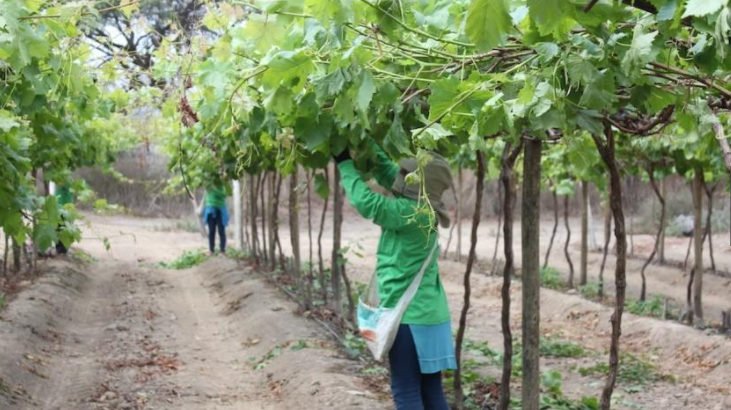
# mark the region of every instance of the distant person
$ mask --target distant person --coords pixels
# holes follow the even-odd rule
[[[438,225],[449,227],[449,220],[441,196],[452,184],[450,167],[443,158],[435,154],[425,168],[423,186],[432,208],[424,212],[425,200],[420,198],[420,184],[407,184],[404,178],[418,167],[414,158],[403,160],[397,165],[373,142],[377,154],[373,174],[380,185],[391,192],[392,196],[382,195],[371,190],[357,169],[347,150],[335,157],[341,176],[341,184],[349,201],[360,214],[382,228],[377,251],[376,271],[381,307],[393,308],[434,251],[437,255]],[[392,394],[397,410],[429,409],[449,410],[442,385],[442,371],[457,368],[447,298],[439,274],[437,257],[433,257],[428,264],[418,290],[403,317],[389,355]]]
[[[63,207],[67,204],[73,203],[74,201],[73,194],[69,186],[65,184],[61,184],[56,187],[55,196],[59,207]],[[58,239],[55,246],[57,253],[61,255],[67,254],[68,250],[64,244]],[[60,232],[63,228],[65,221],[62,214],[60,218],[59,224],[56,232]]]
[[[206,189],[204,203],[203,218],[208,227],[209,251],[212,256],[215,252],[215,237],[216,231],[218,231],[221,253],[225,255],[226,243],[226,227],[229,220],[229,216],[226,204],[227,190],[223,184],[213,184]]]

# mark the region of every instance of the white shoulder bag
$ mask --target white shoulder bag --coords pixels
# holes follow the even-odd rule
[[[431,262],[437,248],[437,240],[420,269],[394,308],[381,307],[378,289],[377,273],[374,272],[367,288],[359,300],[357,310],[357,318],[359,333],[364,338],[369,349],[377,361],[382,361],[390,350],[394,341],[402,318],[415,295],[421,283],[426,269]]]

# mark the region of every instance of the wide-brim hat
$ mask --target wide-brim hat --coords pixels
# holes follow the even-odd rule
[[[435,153],[430,153],[430,158],[424,167],[422,176],[423,180],[423,184],[408,184],[405,179],[408,174],[416,171],[418,167],[418,161],[414,158],[407,158],[399,162],[400,171],[396,177],[391,189],[394,194],[401,195],[416,200],[423,199],[422,186],[431,206],[434,210],[441,226],[445,228],[450,227],[450,221],[446,207],[442,201],[442,197],[445,191],[452,187],[452,179],[450,166],[444,157]]]

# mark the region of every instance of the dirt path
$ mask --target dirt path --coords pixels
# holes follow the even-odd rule
[[[43,267],[47,274],[27,285],[0,315],[0,409],[295,409],[306,408],[381,409],[390,407],[383,397],[369,391],[357,373],[358,364],[344,359],[320,327],[296,314],[297,306],[263,281],[259,275],[226,258],[216,257],[193,269],[176,271],[158,268],[152,260],[176,256],[194,239],[183,233],[126,225],[125,233],[112,240],[112,255],[91,239],[81,246],[98,260],[82,267],[69,261],[49,260]],[[98,221],[87,234],[109,235],[120,227]]]

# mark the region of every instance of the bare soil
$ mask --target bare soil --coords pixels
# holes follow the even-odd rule
[[[296,314],[297,307],[251,269],[223,257],[215,257],[194,268],[183,270],[160,269],[158,262],[177,258],[184,249],[200,248],[200,236],[173,229],[171,221],[89,216],[90,224],[84,230],[85,239],[79,247],[96,259],[85,265],[61,257],[40,263],[44,274],[23,288],[0,314],[0,409],[361,409],[384,409],[390,406],[381,393],[371,390],[359,373],[361,364],[346,359],[318,325]],[[111,250],[105,251],[101,237],[111,241]]]
[[[28,286],[0,314],[0,408],[97,409],[147,408],[184,409],[392,408],[380,386],[369,386],[358,374],[360,364],[344,359],[322,328],[296,314],[297,307],[255,273],[219,256],[191,270],[172,271],[160,268],[157,263],[177,258],[183,250],[202,248],[205,243],[199,234],[180,231],[176,220],[89,216],[80,247],[97,259],[85,267],[63,260],[44,262],[47,273]],[[723,410],[731,408],[731,339],[675,322],[625,314],[620,350],[650,364],[657,380],[618,383],[613,409],[674,409]],[[600,374],[582,376],[578,370],[606,362],[609,342],[611,306],[590,301],[575,293],[543,289],[541,296],[541,326],[544,336],[577,343],[588,352],[582,357],[565,359],[543,358],[543,370],[555,369],[563,374],[563,391],[572,398],[599,394],[605,378]],[[489,263],[481,263],[473,277],[473,295],[466,338],[473,342],[486,342],[494,351],[503,351],[500,324],[500,278],[491,274]],[[365,282],[372,272],[379,229],[355,214],[347,214],[344,226],[344,245],[350,247],[348,273],[355,282]],[[687,273],[675,266],[652,265],[648,270],[648,292],[683,305]],[[714,321],[721,310],[731,308],[731,279],[707,273],[704,279],[704,304],[707,320]],[[461,305],[464,263],[443,259],[440,266],[455,322]],[[650,236],[634,236],[636,258],[628,263],[628,295],[636,298],[639,293],[639,268],[652,243]],[[479,233],[478,256],[483,262],[491,260],[497,228],[494,220],[483,220]],[[714,238],[718,269],[731,271],[731,250],[722,234]],[[512,324],[515,341],[520,339],[520,281],[513,285]],[[673,260],[683,259],[687,245],[686,238],[668,238],[666,255]],[[566,276],[561,227],[549,263]],[[476,370],[487,377],[499,377],[501,367],[487,362]],[[589,279],[595,282],[601,253],[590,254]],[[610,254],[605,276],[608,293],[613,291],[613,258]],[[569,247],[578,266],[578,228]],[[541,229],[544,250],[552,223],[546,220]],[[323,254],[330,255],[330,227],[327,223]],[[468,249],[468,223],[463,224],[463,249]],[[281,224],[285,253],[289,243],[285,225]],[[484,361],[477,353],[468,350],[466,358]],[[308,242],[303,231],[303,255],[308,255]],[[105,251],[101,238],[109,238],[111,249]],[[520,262],[520,247],[516,242],[516,259]],[[519,378],[514,379],[515,392],[519,391]],[[446,244],[446,231],[442,231],[442,244]]]
[[[723,410],[731,408],[731,339],[711,331],[699,330],[673,321],[637,316],[625,312],[620,349],[623,355],[631,354],[653,367],[652,373],[660,380],[637,383],[619,383],[614,396],[614,409],[674,409]],[[604,375],[581,376],[578,370],[608,362],[611,306],[590,301],[573,291],[561,292],[543,288],[541,296],[541,330],[543,335],[578,344],[587,350],[585,357],[572,359],[543,359],[542,370],[559,370],[563,376],[563,390],[571,398],[578,399],[584,396],[599,396],[604,383]],[[500,297],[501,277],[493,276],[490,264],[494,250],[497,225],[496,220],[483,220],[479,228],[477,254],[482,262],[473,276],[471,309],[468,318],[467,340],[488,343],[492,350],[501,352],[503,343],[500,322],[501,301]],[[343,245],[352,249],[347,255],[349,266],[348,273],[355,282],[366,282],[374,267],[376,246],[380,231],[378,227],[352,212],[344,218]],[[657,295],[675,306],[684,306],[687,278],[687,273],[676,266],[653,264],[647,270],[648,295]],[[707,323],[718,322],[722,310],[731,308],[731,279],[706,272],[704,279],[704,306]],[[440,269],[452,312],[453,323],[457,323],[463,297],[462,279],[465,269],[464,256],[461,261],[441,260]],[[652,246],[653,237],[637,235],[633,239],[635,251],[627,266],[628,298],[638,298],[640,286],[639,271]],[[714,236],[716,264],[719,270],[731,271],[731,250],[726,233]],[[564,231],[560,227],[548,265],[559,270],[565,279],[568,275],[568,267],[563,254]],[[512,290],[512,327],[514,340],[520,341],[520,280],[515,279]],[[683,262],[688,238],[667,238],[666,253],[669,260]],[[579,241],[578,220],[571,220],[572,238],[570,248],[578,281]],[[611,296],[614,291],[614,259],[610,252],[604,274],[607,293]],[[602,254],[596,251],[589,255],[588,280],[596,282]],[[544,220],[541,227],[541,248],[545,252],[553,221]],[[520,224],[516,223],[514,236],[516,263],[520,269]],[[499,378],[501,368],[485,364],[478,372]],[[464,221],[462,248],[465,254],[469,245],[469,223]],[[448,231],[441,230],[441,245],[446,245]],[[329,255],[330,241],[323,240],[324,254]],[[600,225],[595,233],[599,243],[603,238]],[[287,233],[282,232],[282,244],[288,246]],[[467,358],[484,359],[468,351]],[[520,380],[515,378],[513,384],[518,390]],[[498,258],[503,256],[501,239]],[[307,249],[307,241],[302,239],[303,249]],[[332,232],[327,224],[324,232]],[[456,238],[451,244],[454,251]]]

